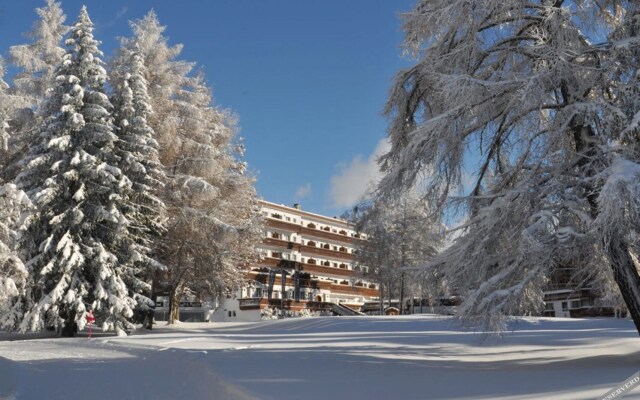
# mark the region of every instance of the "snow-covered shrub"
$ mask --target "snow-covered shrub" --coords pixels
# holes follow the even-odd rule
[[[301,311],[285,310],[284,314],[284,318],[298,318],[315,317],[323,315],[320,311],[314,311],[307,309],[302,309]],[[270,320],[279,319],[281,314],[280,310],[276,308],[266,308],[261,311],[261,320]]]
[[[261,319],[264,320],[273,320],[278,319],[278,316],[279,310],[272,308],[267,307],[261,310]]]

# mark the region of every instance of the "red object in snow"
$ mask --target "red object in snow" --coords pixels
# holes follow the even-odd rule
[[[88,323],[89,327],[89,336],[87,337],[91,338],[92,332],[92,325],[95,321],[95,317],[93,314],[93,310],[90,310],[86,317],[85,317]]]

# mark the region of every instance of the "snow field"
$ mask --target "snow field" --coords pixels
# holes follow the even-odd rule
[[[475,399],[591,399],[603,394],[640,369],[640,341],[631,321],[608,319],[567,319],[533,318],[520,319],[511,326],[513,330],[500,338],[459,329],[451,318],[421,315],[397,317],[324,317],[250,323],[206,324],[184,323],[168,327],[161,326],[151,332],[141,330],[129,337],[99,336],[89,340],[85,337],[25,339],[21,336],[0,334],[0,398],[15,399],[75,398],[90,399]],[[636,389],[623,399],[640,399],[640,390]]]

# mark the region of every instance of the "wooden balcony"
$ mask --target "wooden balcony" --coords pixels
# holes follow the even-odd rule
[[[318,239],[324,239],[331,240],[351,245],[355,242],[353,237],[347,235],[345,230],[345,234],[341,234],[337,232],[328,231],[316,228],[312,228],[305,226],[300,226],[299,232],[301,235],[308,236]]]
[[[344,267],[333,267],[316,264],[302,263],[296,263],[301,265],[301,271],[320,276],[333,277],[337,278],[350,277],[357,273],[357,271],[350,270],[346,268],[345,264]],[[281,259],[267,257],[258,264],[256,266],[260,267],[273,268],[279,267]]]
[[[290,242],[282,239],[268,237],[270,238],[264,238],[263,240],[263,244],[272,246],[280,248],[284,250],[285,249],[296,250],[300,251],[300,244],[294,242]]]
[[[320,280],[316,278],[300,278],[300,287],[308,289],[314,289],[331,291],[333,293],[346,294],[369,297],[377,297],[379,293],[378,289],[369,287],[367,283],[362,286],[351,286],[349,279],[337,278],[338,283],[331,281]],[[255,271],[250,274],[255,280],[264,284],[268,284],[268,273],[264,272],[257,272]],[[294,286],[295,283],[292,276],[288,275],[285,281],[285,285],[290,287]],[[274,287],[275,292],[280,290],[278,288],[281,284],[281,277],[277,275]]]
[[[313,246],[303,245],[298,245],[299,251],[305,254],[309,254],[317,256],[321,256],[335,258],[347,261],[354,261],[354,255],[345,251],[341,251],[331,250],[323,248]]]

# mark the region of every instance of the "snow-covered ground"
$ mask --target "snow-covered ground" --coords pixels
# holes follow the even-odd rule
[[[510,333],[498,338],[461,330],[449,318],[434,316],[407,316],[403,317],[335,317],[296,319],[255,323],[197,324],[185,323],[172,327],[157,326],[151,334],[143,330],[124,338],[102,335],[89,339],[85,336],[67,339],[0,334],[0,399],[323,399],[595,399],[640,369],[640,339],[630,321],[609,319],[559,319],[531,318],[519,320]],[[640,387],[623,398],[640,400]]]

